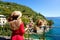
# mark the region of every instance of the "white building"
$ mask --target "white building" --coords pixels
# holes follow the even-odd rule
[[[4,27],[2,26],[5,25],[6,21],[7,23],[6,16],[2,15],[0,15],[0,26]]]

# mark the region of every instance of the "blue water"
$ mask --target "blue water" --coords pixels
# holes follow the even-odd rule
[[[46,34],[48,34],[47,37],[48,38],[52,40],[60,40],[60,17],[49,17],[46,19],[49,19],[50,21],[50,19],[54,21],[54,22],[53,26],[55,27],[51,27],[53,28]],[[48,35],[49,35],[49,36],[48,37]]]
[[[60,17],[47,17],[47,19],[52,20],[53,20],[54,23],[52,27],[49,32],[47,32],[45,37],[46,39],[47,40],[60,40]],[[31,37],[35,39],[39,39],[38,35],[39,37],[39,35],[34,34],[34,36],[32,33]],[[42,36],[40,36],[40,37],[41,37]]]

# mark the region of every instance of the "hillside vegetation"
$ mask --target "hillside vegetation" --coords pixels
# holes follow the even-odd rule
[[[12,12],[13,11],[18,10],[22,12],[23,14],[23,16],[34,17],[35,16],[39,16],[44,19],[45,17],[39,13],[38,13],[34,11],[30,8],[26,6],[14,3],[4,2],[0,1],[0,14],[6,15],[7,16],[11,14]]]
[[[37,18],[38,20],[39,18],[42,19],[46,19],[43,15],[34,11],[30,8],[26,6],[14,3],[9,2],[11,3],[8,2],[4,2],[0,1],[0,14],[2,14],[6,16],[7,18],[13,11],[17,10],[22,12],[24,18],[25,17],[32,18],[35,22]]]
[[[6,18],[11,15],[12,12],[17,10],[22,12],[23,16],[22,15],[22,19],[25,25],[29,23],[30,21],[30,17],[34,22],[35,23],[37,19],[48,20],[41,14],[36,12],[30,8],[26,6],[14,3],[9,2],[11,3],[7,2],[0,1],[0,16],[2,14],[6,16]],[[9,34],[8,33],[11,33],[7,31],[11,31],[7,29],[10,29],[6,27],[8,27],[8,24],[5,28],[4,26],[4,32],[6,32],[8,34],[4,34],[7,35],[11,35]],[[3,33],[0,29],[1,33],[0,32],[1,36]],[[49,22],[50,22],[50,21],[49,20]],[[3,28],[2,27],[2,29],[3,29]]]

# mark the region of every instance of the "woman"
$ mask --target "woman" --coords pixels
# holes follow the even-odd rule
[[[24,40],[24,36],[23,36],[25,32],[25,30],[29,29],[27,27],[24,31],[24,24],[21,19],[22,13],[19,11],[15,11],[13,12],[12,12],[11,16],[8,20],[8,21],[10,24],[12,32],[11,40]]]

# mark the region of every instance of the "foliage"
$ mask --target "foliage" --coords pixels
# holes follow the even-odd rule
[[[12,12],[17,10],[22,12],[23,16],[22,18],[24,22],[25,26],[29,21],[29,18],[32,18],[34,22],[38,19],[46,19],[43,15],[34,11],[30,8],[26,6],[19,4],[13,3],[9,2],[11,3],[7,2],[0,1],[0,14],[2,14],[6,16],[6,18],[11,15]],[[26,17],[28,18],[25,18]]]
[[[6,24],[2,27],[0,25],[0,35],[6,36],[10,36],[11,35],[11,31],[9,27],[9,24],[8,23]]]
[[[30,22],[28,18],[26,17],[22,17],[22,20],[24,23],[26,27],[26,23],[27,24]]]
[[[53,26],[51,25],[55,23],[51,20],[48,20],[48,25],[51,26]]]
[[[34,11],[30,8],[25,6],[14,3],[4,2],[0,1],[0,14],[6,15],[8,17],[13,11],[18,10],[22,12],[23,16],[33,17],[36,16],[40,16],[44,18],[42,14],[41,16],[41,14]]]
[[[6,18],[11,15],[12,12],[18,10],[16,11],[21,11],[23,15],[22,18],[23,23],[24,21],[25,27],[27,23],[28,24],[30,22],[29,18],[32,18],[34,22],[35,23],[37,19],[43,19],[47,20],[43,15],[34,11],[30,8],[26,6],[19,4],[13,3],[9,2],[11,3],[7,2],[0,1],[0,14],[2,14],[6,16]],[[11,35],[11,31],[9,27],[8,23],[3,27],[4,28],[0,27],[0,35],[10,36]],[[50,20],[48,20],[48,24],[51,25],[54,23]]]

